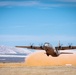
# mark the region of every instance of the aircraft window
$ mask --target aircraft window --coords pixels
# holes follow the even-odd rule
[[[50,44],[49,43],[45,43],[44,46],[50,47]]]

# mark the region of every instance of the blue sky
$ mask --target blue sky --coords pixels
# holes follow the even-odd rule
[[[59,39],[62,44],[63,42],[63,45],[68,45],[68,43],[73,43],[73,45],[76,45],[76,0],[0,0],[0,45],[6,45],[10,46],[21,45],[30,45],[30,43],[32,43],[37,44],[37,45],[41,43],[48,42],[55,46],[59,45],[58,44]]]

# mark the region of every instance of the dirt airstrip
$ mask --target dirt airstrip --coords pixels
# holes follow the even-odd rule
[[[42,52],[38,53],[35,53],[29,56],[25,62],[23,63],[0,63],[0,75],[76,75],[76,59],[75,61],[76,57],[76,54],[70,55],[60,55],[59,57],[55,58],[50,56],[48,57]]]
[[[42,67],[38,66],[39,67],[35,66],[34,67],[32,66],[25,66],[23,67],[0,67],[0,75],[76,75],[76,67],[74,66],[40,66]]]

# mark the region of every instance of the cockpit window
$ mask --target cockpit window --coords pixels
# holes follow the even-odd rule
[[[50,47],[51,46],[50,43],[45,43],[44,46]]]

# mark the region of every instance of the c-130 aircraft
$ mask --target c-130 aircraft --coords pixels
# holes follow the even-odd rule
[[[66,46],[61,46],[59,41],[59,46],[58,46],[54,48],[49,44],[51,43],[45,42],[44,45],[40,46],[32,46],[34,45],[26,46],[17,46],[15,47],[22,48],[32,49],[39,50],[45,50],[46,52],[47,57],[48,56],[51,55],[52,57],[56,57],[60,55],[61,54],[72,54],[74,53],[68,52],[60,52],[60,50],[65,50],[76,49],[76,46],[70,46],[72,45]]]

